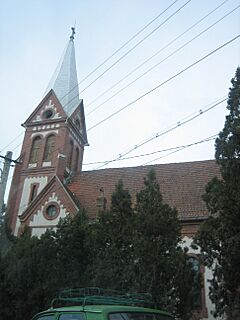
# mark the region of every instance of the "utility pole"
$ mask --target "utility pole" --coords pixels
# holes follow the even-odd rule
[[[12,154],[14,154],[10,151],[8,151],[5,157],[1,156],[0,157],[4,159],[4,164],[3,169],[0,169],[0,208],[0,221],[2,220],[3,216],[4,197],[7,183],[9,172],[11,164],[12,161],[15,162],[12,158]]]

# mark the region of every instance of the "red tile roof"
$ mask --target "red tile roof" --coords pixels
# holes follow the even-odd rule
[[[86,209],[90,217],[94,217],[98,214],[97,202],[97,198],[100,194],[99,189],[104,188],[104,195],[107,200],[107,208],[110,207],[112,193],[115,189],[115,186],[121,178],[126,189],[128,189],[132,197],[134,203],[136,194],[144,187],[144,178],[152,167],[154,168],[163,198],[163,201],[172,207],[176,207],[179,214],[179,218],[186,219],[200,218],[208,215],[206,207],[202,200],[202,196],[205,191],[205,187],[208,181],[215,176],[220,176],[219,168],[214,160],[208,160],[206,161],[189,162],[166,164],[161,164],[150,166],[146,166],[119,168],[106,169],[91,171],[84,171],[80,174],[74,177],[68,187],[79,200],[81,205]]]

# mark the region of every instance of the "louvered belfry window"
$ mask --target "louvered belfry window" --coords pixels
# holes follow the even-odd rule
[[[55,146],[55,136],[53,135],[49,135],[51,136],[47,136],[49,137],[47,138],[44,152],[44,156],[43,160],[46,161],[51,161],[52,159],[53,154]]]
[[[40,136],[36,136],[38,137],[35,137],[33,141],[30,155],[30,159],[29,162],[32,163],[37,163],[39,159],[40,151],[42,143],[42,140]]]
[[[75,159],[74,168],[74,172],[77,172],[78,171],[79,157],[79,150],[80,149],[76,148]]]
[[[68,168],[71,169],[72,165],[73,150],[74,146],[73,142],[74,141],[70,140],[69,152],[68,156],[68,160],[67,165],[68,163]]]

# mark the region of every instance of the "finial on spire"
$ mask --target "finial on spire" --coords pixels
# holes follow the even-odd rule
[[[75,28],[76,27],[72,27],[72,29],[71,27],[72,33],[70,37],[70,40],[74,40]]]

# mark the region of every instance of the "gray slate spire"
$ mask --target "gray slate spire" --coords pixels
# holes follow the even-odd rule
[[[79,104],[79,92],[77,74],[75,57],[74,38],[75,30],[76,29],[72,28],[72,34],[66,48],[64,53],[57,67],[47,88],[47,92],[53,89],[59,100],[67,115],[70,116]]]

